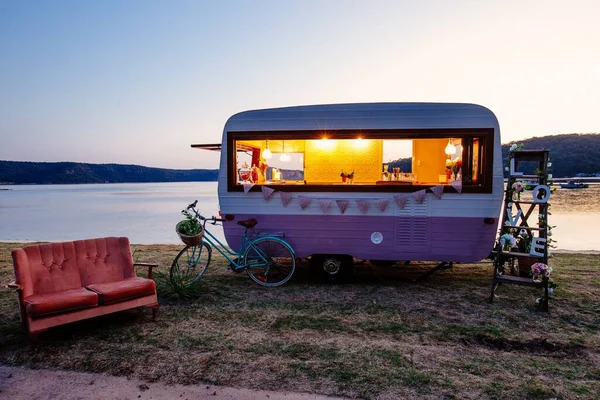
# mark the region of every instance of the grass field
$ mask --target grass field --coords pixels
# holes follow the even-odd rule
[[[41,336],[38,352],[32,351],[21,329],[16,294],[5,286],[13,277],[10,249],[18,245],[1,243],[0,256],[0,364],[106,373],[169,383],[194,384],[205,383],[238,387],[305,392],[371,399],[424,398],[535,398],[596,399],[600,397],[600,255],[558,254],[552,258],[553,278],[559,285],[550,304],[550,313],[537,312],[534,303],[541,293],[539,289],[502,285],[493,304],[488,303],[492,274],[492,263],[455,265],[452,270],[441,271],[418,283],[412,281],[432,266],[423,264],[377,268],[368,263],[358,264],[350,283],[331,285],[312,281],[306,262],[301,262],[294,278],[286,286],[267,290],[253,283],[245,273],[230,273],[221,258],[210,266],[199,287],[199,298],[184,300],[170,299],[162,278],[180,246],[160,245],[134,246],[136,260],[159,262],[158,280],[160,301],[159,322],[152,323],[150,309],[133,310],[52,329]]]

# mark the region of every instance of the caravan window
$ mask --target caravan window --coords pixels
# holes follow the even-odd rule
[[[457,180],[463,184],[463,192],[491,192],[493,145],[493,129],[470,130],[440,130],[396,131],[391,130],[373,131],[279,132],[228,132],[229,191],[242,190],[244,182],[249,182],[257,186],[254,190],[260,190],[260,185],[277,185],[280,191],[353,191],[408,192],[439,185],[451,186]]]

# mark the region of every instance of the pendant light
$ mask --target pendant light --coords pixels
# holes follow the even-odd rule
[[[453,139],[449,139],[448,142],[447,146],[445,148],[445,154],[447,154],[449,156],[454,155],[456,152],[456,147],[453,145],[452,140]]]
[[[283,139],[282,144],[283,148],[283,152],[281,154],[279,158],[280,161],[285,162],[289,162],[291,158],[290,155],[285,152],[285,142]]]
[[[266,141],[266,146],[262,153],[262,158],[266,160],[268,160],[272,158],[272,153],[270,149],[269,148],[269,144],[267,139]]]

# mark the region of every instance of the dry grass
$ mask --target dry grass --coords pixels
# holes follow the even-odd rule
[[[430,266],[421,264],[378,269],[367,263],[357,265],[352,283],[333,285],[312,282],[306,263],[301,263],[296,276],[284,287],[267,290],[256,285],[245,274],[228,272],[222,259],[211,265],[200,285],[200,298],[178,302],[164,297],[164,287],[159,281],[161,301],[158,323],[152,323],[149,309],[133,310],[52,329],[41,336],[41,345],[37,353],[31,350],[20,326],[16,295],[3,285],[13,279],[10,255],[11,244],[0,244],[0,364],[97,372],[137,377],[151,381],[188,384],[208,383],[241,387],[295,391],[374,399],[419,398],[598,398],[600,394],[600,255],[557,254],[552,261],[555,281],[559,284],[547,315],[533,308],[539,289],[501,286],[495,304],[488,304],[492,272],[492,264],[456,265],[453,270],[441,271],[418,283],[412,281]],[[151,246],[135,246],[137,260],[157,261],[165,272],[180,246]]]

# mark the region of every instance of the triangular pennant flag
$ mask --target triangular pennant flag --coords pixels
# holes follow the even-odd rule
[[[368,210],[370,206],[370,202],[371,201],[362,199],[356,201],[359,208],[362,213],[366,213]]]
[[[250,189],[254,186],[254,184],[250,182],[245,182],[247,183],[243,183],[244,192],[247,193],[248,193]]]
[[[444,187],[443,185],[440,185],[432,187],[430,189],[433,193],[438,199],[441,199],[442,195],[443,195]]]
[[[275,191],[275,190],[266,186],[262,186],[261,188],[264,200],[269,200],[269,199],[273,194]]]
[[[332,202],[332,200],[330,199],[318,199],[318,200],[320,207],[324,213],[325,213],[330,206]]]
[[[336,202],[341,213],[344,214],[344,213],[349,205],[350,202],[347,200],[336,200]]]
[[[301,209],[305,209],[311,202],[311,198],[303,196],[299,196],[299,201]]]
[[[450,184],[458,193],[461,193],[462,191],[462,181],[460,180],[453,180],[455,181],[451,181]]]
[[[426,189],[422,189],[412,194],[415,199],[417,202],[417,203],[421,204],[424,202],[426,195]]]
[[[282,203],[284,207],[286,207],[292,199],[292,194],[289,192],[280,192],[281,198]]]
[[[389,202],[389,199],[378,199],[374,201],[378,209],[383,212],[386,208]]]
[[[405,206],[408,199],[408,195],[402,194],[403,195],[394,196],[394,200],[395,200],[397,204],[400,209],[404,209]]]

